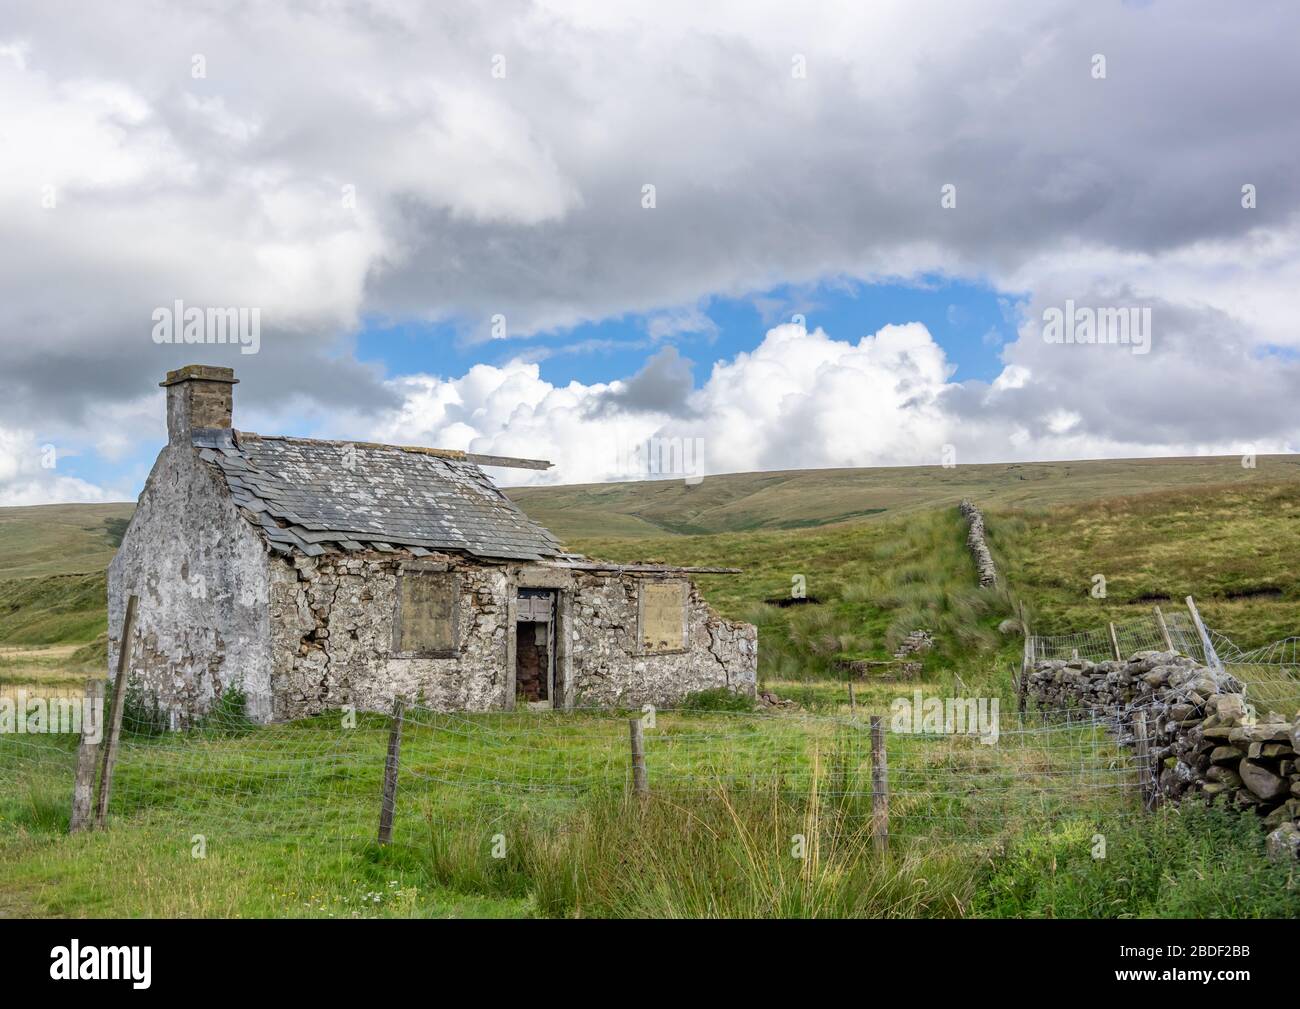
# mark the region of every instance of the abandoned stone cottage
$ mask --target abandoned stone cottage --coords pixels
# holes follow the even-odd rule
[[[361,710],[389,710],[397,695],[445,711],[673,703],[692,691],[720,687],[753,694],[756,681],[756,628],[720,618],[705,602],[689,576],[703,569],[602,563],[564,552],[554,536],[524,515],[484,474],[479,465],[550,465],[441,450],[257,435],[232,429],[233,370],[193,365],[167,374],[168,443],[155,464],[108,576],[110,670],[115,670],[127,598],[140,597],[130,674],[183,727],[235,684],[245,692],[249,716],[259,721],[295,718],[349,705]]]

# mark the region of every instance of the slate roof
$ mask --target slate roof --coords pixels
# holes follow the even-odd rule
[[[277,553],[319,555],[329,550],[408,549],[418,555],[435,550],[465,553],[485,558],[532,560],[556,557],[562,550],[552,534],[526,517],[464,453],[383,445],[268,436],[220,429],[193,430],[191,439],[201,458],[222,476],[236,504]]]

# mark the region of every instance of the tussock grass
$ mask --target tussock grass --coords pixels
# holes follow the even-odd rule
[[[763,532],[655,539],[579,541],[575,546],[585,552],[624,561],[652,559],[685,564],[740,564],[744,575],[700,578],[706,596],[724,615],[754,623],[760,631],[759,668],[763,682],[845,678],[844,664],[861,659],[888,661],[906,634],[921,627],[935,632],[937,648],[926,660],[927,669],[936,672],[990,660],[993,656],[1016,651],[1020,646],[996,629],[1013,612],[1011,597],[1004,589],[979,590],[974,565],[965,546],[965,523],[954,508],[912,515],[908,519],[777,533]],[[790,595],[793,576],[803,575],[806,592],[821,601],[815,605],[785,607],[764,606],[763,599]]]
[[[405,737],[393,846],[373,846],[386,728],[385,719],[364,717],[346,733],[331,716],[231,735],[200,729],[181,735],[130,738],[123,746],[110,831],[69,837],[65,835],[74,741],[55,736],[15,751],[15,739],[1,740],[0,855],[8,867],[0,898],[39,914],[294,916],[540,915],[562,917],[875,917],[1085,913],[1087,889],[1068,899],[1043,881],[1045,858],[1070,859],[1097,831],[1162,865],[1185,865],[1196,874],[1213,869],[1234,882],[1195,891],[1262,915],[1300,906],[1263,866],[1259,847],[1237,843],[1230,865],[1172,834],[1158,847],[1131,795],[1079,772],[1081,759],[1102,770],[1119,759],[1113,743],[1094,726],[1058,727],[1046,736],[1030,733],[988,747],[971,738],[890,735],[891,849],[884,856],[871,845],[869,752],[862,724],[704,711],[662,714],[646,740],[652,795],[644,801],[626,792],[626,721],[595,713],[536,719],[526,715],[442,716],[435,723],[414,715]],[[1114,873],[1134,871],[1120,860],[1090,870],[1087,883],[1122,913],[1171,913],[1188,905],[1151,902],[1152,887],[1130,889]],[[192,854],[201,838],[206,857]]]
[[[991,546],[1017,593],[1031,603],[1035,633],[1055,634],[1095,628],[1149,614],[1152,604],[1181,609],[1186,596],[1193,595],[1206,622],[1247,649],[1292,635],[1300,628],[1300,570],[1293,561],[1300,548],[1300,487],[1289,467],[1261,460],[1261,472],[1272,477],[1243,485],[1226,484],[1187,490],[1154,492],[1079,506],[1060,506],[1021,516],[996,510],[986,513]],[[1106,598],[1093,598],[1091,591],[1096,573],[1105,576]]]
[[[1197,918],[1294,918],[1300,911],[1300,873],[1295,866],[1272,862],[1264,855],[1264,835],[1253,818],[1221,809],[1189,804],[1182,807],[1165,807],[1136,821],[1122,831],[1099,831],[1093,822],[1069,822],[1017,843],[995,864],[981,886],[971,911],[980,916],[1023,918],[1119,918],[1142,917]],[[1104,857],[1098,857],[1098,837],[1105,837]]]

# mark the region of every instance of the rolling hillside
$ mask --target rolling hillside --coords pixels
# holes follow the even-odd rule
[[[866,520],[955,503],[969,496],[984,507],[1027,509],[1213,485],[1300,480],[1300,456],[1260,456],[1255,469],[1243,469],[1239,457],[1209,457],[983,465],[787,471],[710,476],[690,487],[680,479],[623,483],[514,488],[507,492],[528,514],[564,539],[645,537],[806,528],[841,522]]]
[[[985,508],[1027,509],[1213,485],[1300,480],[1300,456],[1260,456],[1254,470],[1243,469],[1237,456],[984,465],[788,471],[711,476],[689,487],[681,479],[507,489],[508,494],[530,515],[564,539],[640,538],[732,532],[789,530],[872,519],[957,503],[963,496],[978,500]],[[103,571],[133,510],[133,503],[0,508],[0,579]]]
[[[134,510],[132,503],[54,505],[12,508],[0,508],[0,579],[101,572],[106,568]]]
[[[515,489],[509,492],[529,514],[555,531],[572,550],[620,561],[648,560],[742,566],[744,575],[702,577],[704,592],[724,614],[760,625],[763,671],[783,678],[826,675],[845,661],[887,658],[902,636],[918,625],[947,632],[937,660],[955,665],[998,646],[989,631],[1012,610],[1006,597],[993,606],[967,592],[972,576],[954,503],[968,495],[983,507],[1011,595],[1029,604],[1039,630],[1058,632],[1121,619],[1135,607],[1195,593],[1212,623],[1257,645],[1300,629],[1300,577],[1293,560],[1300,547],[1300,457],[1260,457],[1256,469],[1244,469],[1236,457],[915,468],[802,471],[711,476],[695,486],[669,481]],[[0,509],[0,644],[87,644],[104,632],[103,573],[131,504]],[[777,608],[764,601],[789,595],[796,574],[824,605]],[[1104,601],[1088,595],[1095,573],[1105,573],[1111,590]]]

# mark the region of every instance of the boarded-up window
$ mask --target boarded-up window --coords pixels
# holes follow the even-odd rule
[[[681,651],[686,648],[686,583],[681,581],[643,581],[640,586],[639,603],[639,637],[642,651],[649,653]]]
[[[457,579],[454,573],[407,570],[400,576],[400,594],[395,651],[414,656],[435,657],[455,655],[457,646],[456,623]]]

